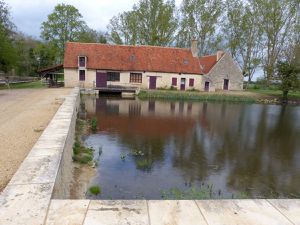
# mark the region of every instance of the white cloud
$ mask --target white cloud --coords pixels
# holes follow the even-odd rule
[[[21,31],[26,34],[36,37],[39,37],[40,33],[40,27],[42,22],[46,20],[48,15],[52,12],[56,4],[63,3],[70,4],[76,7],[80,12],[83,16],[83,18],[90,27],[97,30],[106,30],[106,27],[110,19],[115,15],[124,11],[131,9],[134,4],[138,2],[138,0],[70,0],[7,0],[3,0],[11,7],[12,20],[16,25],[19,31]],[[179,5],[182,0],[176,0],[176,4]]]

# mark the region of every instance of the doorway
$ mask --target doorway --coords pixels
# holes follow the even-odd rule
[[[228,90],[229,86],[229,79],[224,79],[224,83],[223,88],[224,90]]]
[[[157,77],[155,76],[149,76],[149,89],[156,89],[156,81]]]
[[[181,78],[180,86],[180,90],[185,90],[186,78]]]
[[[209,82],[207,81],[205,83],[205,87],[204,89],[207,93],[209,90]]]
[[[107,73],[103,72],[96,72],[96,87],[107,87]]]

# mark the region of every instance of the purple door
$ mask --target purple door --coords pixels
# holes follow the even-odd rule
[[[158,78],[154,76],[150,76],[149,79],[149,89],[156,89],[156,78]]]
[[[107,73],[101,72],[96,72],[96,87],[107,87]]]
[[[224,79],[224,85],[223,89],[226,90],[228,90],[229,84],[229,80],[228,79]]]
[[[205,89],[203,90],[208,91],[209,91],[209,82],[205,82]]]
[[[180,90],[185,90],[185,86],[186,80],[185,78],[181,78],[180,86]]]

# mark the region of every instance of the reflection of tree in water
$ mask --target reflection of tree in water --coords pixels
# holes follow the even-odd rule
[[[130,135],[131,136],[121,136],[120,138],[120,142],[129,149],[130,153],[133,157],[134,161],[136,165],[136,168],[145,171],[150,171],[152,168],[154,162],[164,161],[164,149],[165,141],[161,138],[156,138],[152,137],[152,138],[134,136]]]
[[[201,134],[199,139],[195,128],[192,132],[192,135],[185,137],[179,138],[174,138],[174,154],[172,159],[173,167],[180,169],[183,174],[186,183],[191,186],[195,180],[198,181],[204,180],[208,174],[208,168],[206,156],[203,145],[204,141],[204,136]]]
[[[292,192],[296,193],[300,183],[299,179],[300,171],[296,172],[296,167],[293,161],[297,153],[299,142],[295,135],[299,135],[299,131],[296,130],[293,124],[296,118],[292,111],[281,108],[281,111],[272,118],[274,126],[270,122],[270,116],[267,111],[273,109],[268,106],[263,106],[258,117],[255,121],[244,119],[238,120],[240,129],[231,129],[227,128],[223,129],[224,145],[218,151],[216,158],[216,163],[227,162],[231,169],[227,181],[227,185],[232,188],[239,191],[245,190],[253,195],[265,197],[275,197],[281,194],[287,195]],[[251,129],[253,122],[257,125],[256,129]],[[246,135],[238,134],[242,130]],[[243,116],[242,112],[239,117]],[[292,174],[296,174],[293,178]],[[236,124],[236,121],[231,122]]]

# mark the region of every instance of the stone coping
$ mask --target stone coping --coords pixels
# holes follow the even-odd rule
[[[44,224],[47,212],[49,207],[54,185],[60,165],[61,158],[67,142],[73,141],[74,137],[69,134],[73,124],[76,122],[77,110],[77,106],[79,102],[79,88],[74,88],[64,101],[28,155],[24,160],[15,174],[0,196],[0,225],[20,224],[25,225],[27,224],[34,225]]]
[[[136,225],[233,225],[235,224],[240,225],[285,225],[300,224],[300,200],[290,200],[258,199],[254,200],[248,199],[243,200],[178,200],[123,200],[52,200],[49,209],[45,225],[53,225],[57,224],[64,225],[121,225],[125,224]]]

